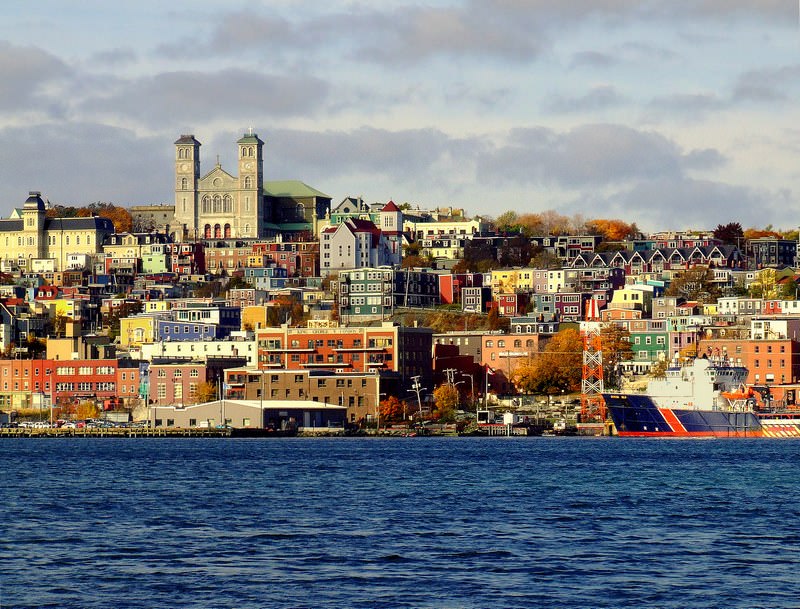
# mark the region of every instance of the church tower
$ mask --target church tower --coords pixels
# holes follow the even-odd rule
[[[263,148],[264,142],[251,130],[237,141],[238,149],[239,196],[236,234],[242,237],[257,237],[263,234],[263,223],[272,219],[265,217],[263,179]]]
[[[44,258],[46,249],[45,238],[45,233],[46,211],[44,203],[38,191],[31,191],[23,206],[22,212],[23,226],[21,247],[20,250],[25,258],[29,260],[32,258]]]
[[[193,240],[201,235],[198,225],[198,202],[197,197],[198,183],[200,176],[200,142],[195,139],[194,135],[182,135],[175,143],[175,211],[174,215],[177,226],[171,227],[175,232],[178,240],[184,240],[184,228],[186,239]]]

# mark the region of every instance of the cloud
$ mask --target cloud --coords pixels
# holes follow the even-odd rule
[[[717,112],[726,108],[730,105],[729,101],[720,98],[714,93],[688,93],[655,97],[646,107],[647,118],[651,120],[665,116],[680,116],[694,120],[699,120],[709,113]]]
[[[483,154],[478,162],[479,179],[500,182],[510,181],[525,184],[550,184],[570,188],[604,185],[627,181],[681,175],[686,160],[676,144],[658,133],[639,131],[622,125],[595,124],[580,126],[568,132],[558,132],[545,128],[513,129],[507,142]]]
[[[574,113],[593,112],[603,109],[618,106],[624,103],[625,99],[619,94],[615,87],[608,85],[602,85],[591,88],[585,95],[577,97],[569,97],[557,96],[544,105],[548,111],[558,113]]]
[[[72,70],[59,59],[40,48],[16,46],[0,40],[0,91],[0,111],[24,111],[42,109],[48,105],[54,103],[56,99],[45,90],[59,80],[71,77]]]
[[[718,224],[736,220],[746,226],[762,226],[769,220],[776,218],[786,219],[787,213],[772,208],[772,198],[770,194],[745,187],[710,181],[681,178],[645,180],[608,198],[602,203],[614,217],[633,218],[643,227],[653,230],[712,228]]]
[[[800,65],[791,65],[777,68],[747,71],[740,76],[734,88],[733,97],[735,101],[778,102],[789,100],[789,92],[800,85]]]
[[[172,72],[117,83],[105,97],[94,97],[81,104],[81,109],[87,113],[130,118],[150,127],[196,124],[215,119],[223,119],[233,116],[251,117],[255,114],[274,118],[314,114],[327,98],[329,87],[327,83],[314,77],[265,74],[236,69],[213,72]]]
[[[138,137],[128,130],[87,123],[70,123],[33,127],[0,129],[0,166],[14,166],[14,171],[7,174],[0,184],[0,199],[5,218],[13,207],[22,205],[29,190],[39,190],[54,202],[69,204],[85,204],[100,200],[123,204],[172,201],[173,149],[170,141],[152,137]]]

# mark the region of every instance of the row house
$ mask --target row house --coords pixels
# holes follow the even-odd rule
[[[131,360],[108,359],[104,360],[79,360],[56,361],[53,368],[54,382],[53,400],[55,405],[77,404],[85,400],[92,400],[102,406],[113,403],[118,404],[118,398],[122,398],[122,405],[130,406],[140,397],[140,370],[138,362]]]
[[[800,300],[764,300],[761,313],[765,315],[795,315],[800,316]]]
[[[462,303],[462,292],[463,288],[476,287],[483,287],[485,274],[481,273],[468,273],[446,274],[438,274],[439,290],[439,297],[441,304],[445,305]]]
[[[284,241],[280,240],[272,243],[258,243],[253,246],[253,254],[262,256],[262,266],[276,266],[285,270],[287,277],[312,277],[319,276],[320,271],[319,246],[319,241]]]
[[[482,287],[464,287],[461,292],[462,296],[462,311],[466,313],[486,313],[492,308],[493,300],[490,286]]]
[[[272,266],[270,267],[260,267],[244,268],[242,272],[244,280],[258,290],[262,290],[268,293],[273,291],[282,289],[286,287],[287,273],[286,268]]]
[[[351,322],[382,318],[393,313],[395,307],[430,308],[439,305],[439,274],[426,269],[401,269],[383,268],[367,268],[340,272],[337,284],[339,299],[339,318]]]
[[[764,300],[759,298],[735,297],[722,297],[717,300],[717,308],[719,315],[726,317],[735,318],[746,316],[760,315],[764,307]]]
[[[167,261],[167,269],[171,272],[183,275],[202,274],[206,273],[205,248],[201,242],[184,242],[180,243],[168,243],[164,244],[164,250]]]
[[[564,270],[564,282],[568,289],[576,291],[589,291],[596,292],[605,291],[610,292],[622,288],[626,282],[624,270],[620,268],[612,267],[584,267],[582,268],[568,268]]]
[[[709,247],[723,244],[713,236],[713,231],[701,231],[697,232],[687,231],[665,231],[652,234],[647,242],[653,244],[652,249],[658,248],[667,249],[682,249],[700,247]]]
[[[263,305],[267,299],[268,295],[267,290],[252,288],[234,288],[227,291],[226,304],[229,306],[243,308],[258,305]]]
[[[513,317],[510,321],[510,334],[527,334],[554,335],[560,330],[560,323],[554,319],[545,320],[541,315],[530,314],[525,316]]]
[[[439,259],[460,260],[464,255],[464,249],[467,239],[462,237],[453,237],[431,238],[425,238],[420,241],[421,247],[420,255],[434,259]]]
[[[53,394],[54,380],[54,362],[50,360],[0,360],[0,409],[49,408]]]
[[[374,327],[339,327],[332,324],[310,322],[307,328],[293,328],[285,324],[278,328],[265,328],[256,331],[260,368],[280,368],[294,370],[326,369],[347,372],[363,372],[379,370],[388,370],[399,373],[404,382],[415,376],[421,376],[425,382],[431,375],[431,351],[433,330],[426,328],[412,328],[399,326],[386,322]]]
[[[747,241],[747,249],[748,253],[752,258],[757,269],[769,266],[795,266],[797,263],[797,241],[772,237],[763,237],[755,239],[751,239]]]
[[[210,240],[202,241],[204,251],[206,271],[218,274],[224,271],[229,274],[233,271],[247,266],[248,258],[252,256],[254,244],[259,241],[253,239],[239,239],[235,240]]]
[[[498,294],[494,301],[498,311],[499,315],[506,317],[513,317],[521,315],[526,312],[529,302],[529,295],[525,293],[512,293],[508,294]]]
[[[557,236],[531,237],[531,243],[538,246],[555,255],[565,261],[570,261],[579,256],[593,253],[602,241],[602,237],[595,235],[561,235]]]
[[[570,266],[574,268],[585,267],[615,267],[623,269],[626,275],[636,275],[644,273],[659,273],[672,270],[684,270],[698,266],[729,268],[740,268],[744,259],[736,246],[720,245],[716,246],[635,251],[624,250],[615,252],[603,252],[591,254],[582,254],[573,259]]]

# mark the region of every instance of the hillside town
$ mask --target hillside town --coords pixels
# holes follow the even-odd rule
[[[453,207],[429,209],[395,201],[368,202],[354,195],[338,201],[301,181],[265,181],[262,140],[251,129],[236,142],[237,166],[233,174],[220,166],[201,168],[199,140],[183,134],[174,143],[174,203],[121,207],[103,203],[76,210],[49,203],[58,193],[30,192],[0,225],[0,406],[5,424],[79,425],[88,420],[166,428],[230,428],[261,430],[408,430],[420,425],[491,426],[502,411],[513,424],[545,418],[551,427],[599,422],[585,394],[587,374],[613,388],[634,387],[679,357],[715,356],[748,368],[748,385],[768,388],[771,401],[795,404],[800,368],[797,231],[744,230],[734,222],[707,229],[646,234],[620,220],[571,220],[553,212],[479,217]],[[585,322],[600,326],[602,367],[587,372]]]

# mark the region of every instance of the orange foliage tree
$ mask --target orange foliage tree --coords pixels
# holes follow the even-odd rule
[[[605,241],[621,241],[634,236],[638,233],[638,229],[635,224],[629,224],[617,219],[597,219],[591,220],[586,223],[588,231],[602,236]]]
[[[404,413],[404,404],[396,396],[392,395],[380,402],[380,412],[381,418],[385,421],[398,421],[403,419]]]

